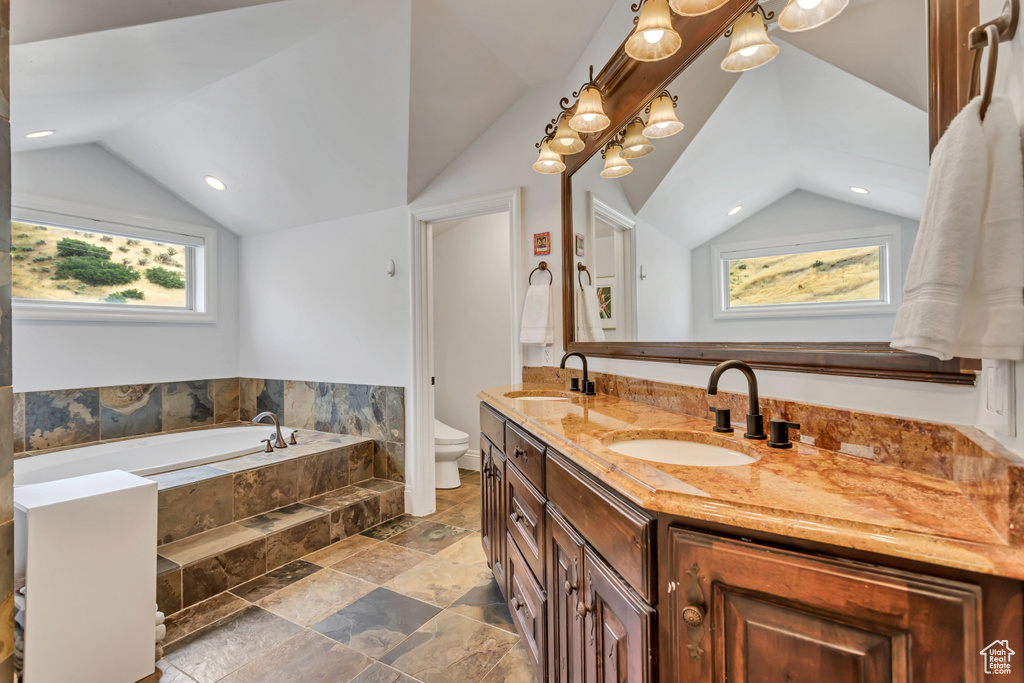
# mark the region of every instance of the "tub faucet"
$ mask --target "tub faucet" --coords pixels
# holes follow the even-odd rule
[[[730,360],[722,363],[715,367],[710,377],[707,391],[707,395],[717,395],[719,377],[726,371],[734,368],[740,370],[746,377],[748,384],[749,411],[746,417],[747,423],[747,430],[744,434],[744,438],[762,440],[767,438],[764,432],[763,417],[760,413],[757,383],[756,377],[751,367],[742,361]]]
[[[281,431],[280,423],[276,415],[269,411],[265,411],[256,416],[252,421],[255,425],[261,423],[264,418],[269,417],[272,419],[276,429],[276,441],[273,445],[274,448],[281,449],[287,448],[287,444]]]

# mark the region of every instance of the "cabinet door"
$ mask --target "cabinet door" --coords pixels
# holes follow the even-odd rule
[[[655,680],[654,665],[654,612],[652,608],[635,594],[589,547],[585,547],[583,593],[577,612],[585,616],[584,631],[584,680],[588,683],[644,683]]]
[[[577,612],[577,606],[580,600],[583,571],[583,540],[554,508],[549,505],[547,522],[548,534],[547,552],[548,560],[548,638],[550,678],[553,683],[575,683],[583,679],[583,620]]]
[[[493,459],[491,453],[491,442],[481,433],[481,541],[488,564],[493,570],[492,553],[493,537],[491,533],[492,519],[494,505],[493,500],[493,490],[490,482]]]
[[[505,517],[507,513],[505,476],[506,470],[506,461],[502,453],[491,444],[485,455],[482,455],[482,484],[481,491],[482,503],[481,536],[484,549],[488,562],[503,594],[507,596],[506,562],[507,558]]]
[[[668,597],[663,614],[669,619],[664,650],[673,660],[663,670],[663,680],[762,683],[781,681],[826,681],[830,683],[949,682],[976,682],[982,680],[980,588],[970,585],[849,562],[823,559],[715,537],[670,527],[665,568]]]

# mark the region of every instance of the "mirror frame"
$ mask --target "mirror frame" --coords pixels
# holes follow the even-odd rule
[[[674,56],[657,62],[638,63],[627,56],[622,43],[595,79],[602,92],[605,110],[612,123],[604,132],[584,138],[586,145],[582,152],[565,157],[566,170],[561,174],[563,267],[563,332],[566,350],[595,357],[711,365],[730,359],[741,359],[756,368],[810,373],[974,385],[981,360],[955,358],[948,361],[892,349],[887,342],[779,342],[759,343],[699,342],[575,342],[574,309],[575,258],[572,206],[572,175],[640,112],[740,17],[758,3],[747,0],[729,0],[721,8],[703,16],[685,17],[672,14],[673,25],[684,41]],[[945,128],[967,102],[972,56],[967,44],[968,32],[979,22],[979,0],[928,0],[929,62],[929,135],[932,150]]]

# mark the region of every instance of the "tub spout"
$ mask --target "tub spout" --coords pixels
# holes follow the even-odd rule
[[[279,449],[287,448],[287,444],[281,430],[280,422],[274,413],[267,411],[261,413],[251,420],[254,424],[258,424],[262,422],[264,418],[269,417],[272,419],[276,429],[276,443],[273,443],[273,447]]]

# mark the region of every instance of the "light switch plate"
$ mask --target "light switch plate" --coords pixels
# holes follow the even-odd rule
[[[1014,361],[998,360],[999,361],[984,360],[982,366],[982,379],[984,395],[983,417],[985,425],[999,435],[1016,436],[1016,402],[1015,379],[1016,370]]]

